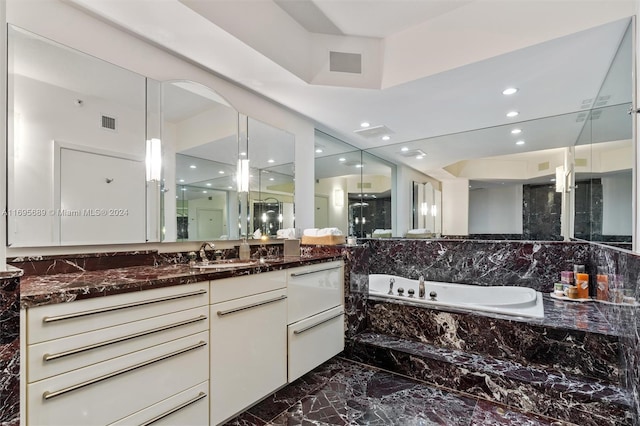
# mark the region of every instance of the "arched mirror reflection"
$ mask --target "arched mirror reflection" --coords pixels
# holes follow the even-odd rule
[[[214,91],[200,84],[188,81],[162,82],[162,140],[164,153],[163,196],[164,241],[195,241],[229,239],[238,239],[238,202],[236,178],[236,171],[238,156],[238,114],[227,102]]]

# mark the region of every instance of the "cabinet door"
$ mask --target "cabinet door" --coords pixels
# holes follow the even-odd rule
[[[289,325],[288,332],[289,355],[288,360],[288,381],[291,382],[344,350],[344,310],[342,306],[337,307]]]
[[[210,322],[211,359],[210,370],[211,424],[216,425],[230,418],[285,384],[287,380],[286,289],[282,289],[211,305]]]
[[[288,300],[288,323],[290,324],[342,304],[344,296],[343,291],[344,271],[343,262],[338,261],[323,263],[294,268],[287,270]]]

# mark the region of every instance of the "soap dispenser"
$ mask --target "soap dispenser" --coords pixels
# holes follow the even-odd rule
[[[246,238],[240,243],[239,250],[239,256],[240,260],[249,260],[250,258],[250,246],[247,242]]]

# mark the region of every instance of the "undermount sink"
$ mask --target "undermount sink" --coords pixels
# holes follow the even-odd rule
[[[190,267],[197,269],[227,269],[252,266],[257,265],[257,261],[248,261],[242,262],[226,261],[224,262],[210,262],[206,264],[201,263],[197,263]]]

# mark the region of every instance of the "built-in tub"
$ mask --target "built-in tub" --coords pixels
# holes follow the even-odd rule
[[[425,298],[419,298],[418,281],[397,276],[382,274],[369,274],[369,294],[377,298],[385,298],[423,304],[434,307],[448,307],[526,317],[544,318],[543,301],[542,294],[531,288],[508,286],[485,286],[425,281]],[[393,289],[393,294],[388,294],[392,278],[394,280]],[[398,293],[399,287],[404,290],[402,297]],[[414,291],[413,297],[409,297],[410,288]],[[436,295],[433,301],[430,296],[433,291]]]

